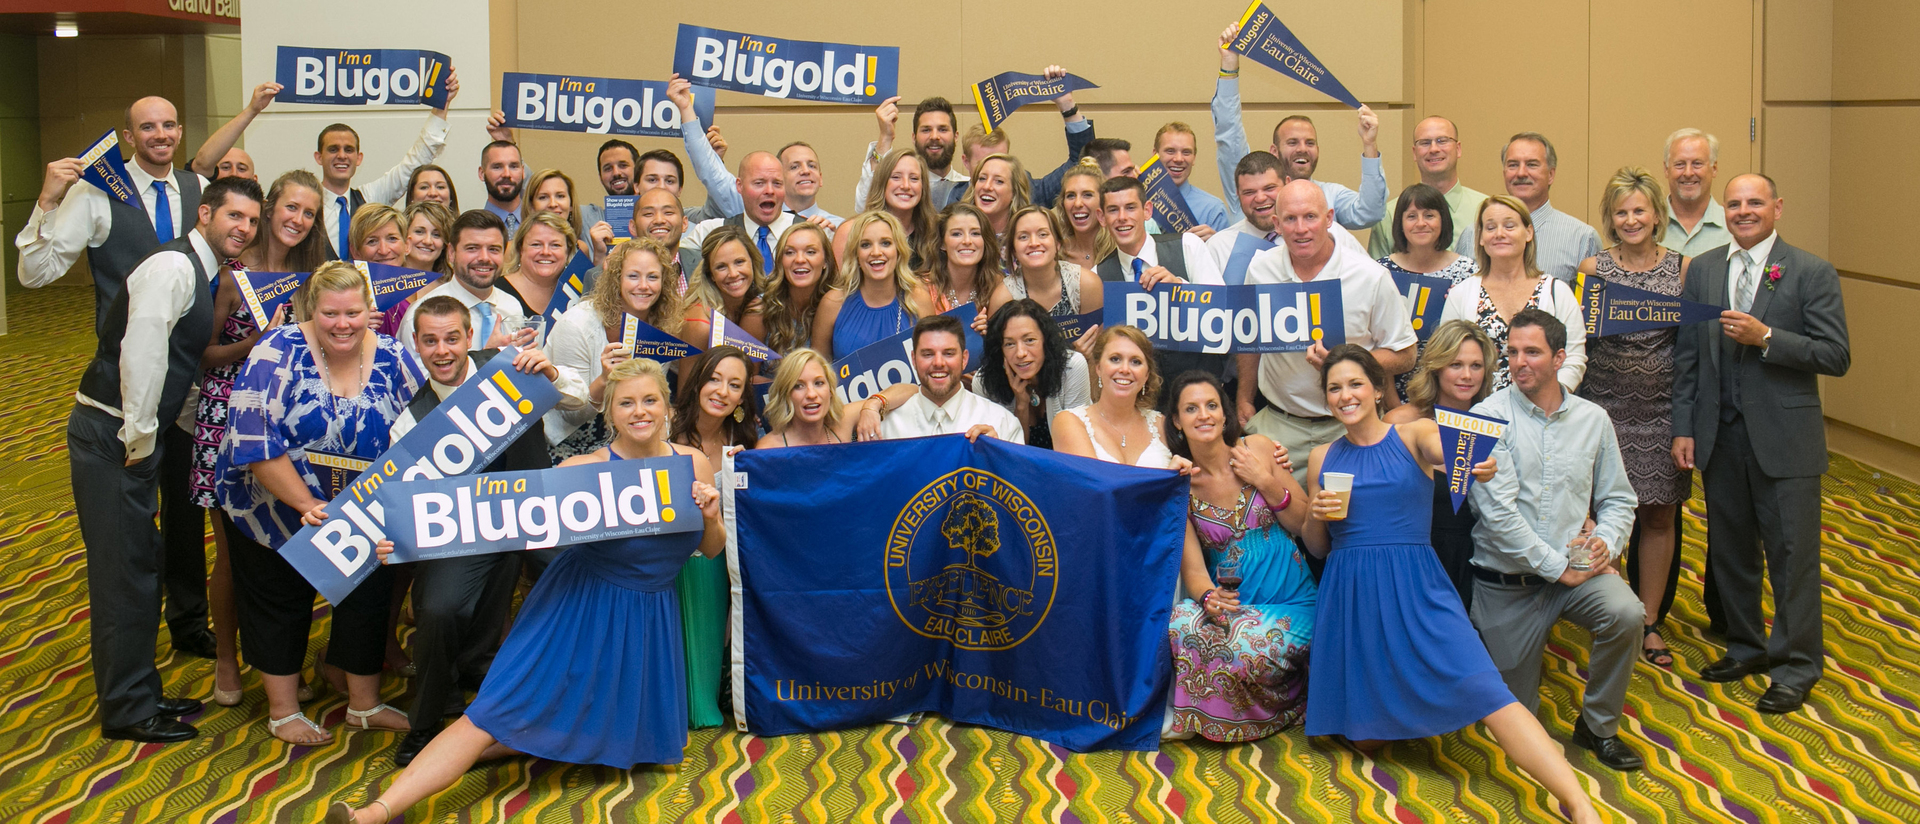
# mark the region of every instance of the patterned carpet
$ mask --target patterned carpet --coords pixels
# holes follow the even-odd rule
[[[1172,744],[1158,754],[1073,754],[1035,740],[932,720],[913,728],[890,726],[766,740],[723,731],[696,732],[680,767],[627,772],[520,759],[481,765],[444,795],[408,811],[410,821],[964,821],[1167,822],[1171,821],[1456,822],[1556,820],[1544,793],[1517,773],[1482,730],[1392,745],[1374,758],[1293,732],[1251,745]],[[11,295],[15,333],[0,339],[12,401],[0,408],[0,724],[0,822],[200,821],[318,821],[326,801],[361,797],[390,774],[395,733],[343,733],[327,747],[289,747],[271,738],[263,725],[264,698],[251,672],[247,702],[194,717],[203,735],[189,744],[164,747],[104,741],[98,736],[88,664],[84,559],[68,489],[63,423],[90,346],[90,292],[65,287]],[[1622,729],[1649,761],[1645,771],[1617,775],[1570,749],[1573,762],[1611,821],[1917,821],[1920,811],[1920,573],[1916,573],[1920,489],[1839,457],[1824,484],[1828,673],[1802,713],[1776,718],[1751,709],[1764,680],[1728,685],[1705,684],[1692,674],[1722,650],[1700,628],[1700,501],[1691,504],[1685,569],[1668,639],[1682,661],[1675,673],[1638,666]],[[1553,637],[1542,717],[1558,740],[1569,737],[1582,673],[1584,634],[1563,624]],[[157,653],[168,692],[206,697],[212,688],[212,662],[172,654],[163,628]],[[307,708],[339,730],[345,700],[330,694]],[[389,701],[405,692],[404,682],[388,681]]]

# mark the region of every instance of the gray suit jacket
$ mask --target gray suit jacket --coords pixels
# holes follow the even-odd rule
[[[1851,363],[1842,291],[1833,265],[1776,238],[1766,266],[1781,265],[1784,275],[1770,288],[1763,272],[1750,313],[1774,331],[1764,358],[1760,348],[1737,344],[1726,337],[1717,321],[1680,328],[1676,342],[1673,405],[1673,435],[1694,438],[1697,467],[1707,466],[1719,426],[1721,369],[1738,369],[1742,410],[1758,466],[1769,478],[1813,477],[1825,473],[1828,463],[1817,375],[1844,376]],[[1729,308],[1727,247],[1718,247],[1693,259],[1681,298]]]

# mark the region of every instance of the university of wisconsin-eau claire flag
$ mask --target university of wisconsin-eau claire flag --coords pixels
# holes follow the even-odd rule
[[[1308,351],[1316,341],[1329,349],[1345,341],[1342,291],[1337,280],[1232,287],[1162,283],[1149,291],[1132,282],[1104,283],[1104,326],[1129,325],[1140,329],[1158,350],[1210,353],[1276,353]]]
[[[873,106],[897,94],[899,47],[854,45],[798,40],[681,24],[678,28],[672,70],[695,85],[772,97]]]
[[[320,527],[305,526],[281,546],[278,553],[331,603],[338,604],[378,567],[373,545],[388,536],[385,527],[389,513],[376,495],[385,484],[468,475],[486,466],[558,402],[560,393],[545,376],[520,374],[511,364],[519,350],[506,346],[376,460],[346,464],[340,456],[326,456],[310,463],[329,490],[342,488],[334,474],[364,465],[364,469],[327,504],[327,518]]]
[[[735,707],[754,735],[777,735],[846,728],[922,711],[1050,741],[1075,751],[1156,749],[1171,669],[1166,633],[1183,545],[1188,481],[1174,472],[1116,465],[982,437],[976,443],[954,436],[745,452],[735,457],[734,483],[726,485],[736,525]],[[886,472],[848,472],[847,466],[887,467]]]
[[[1357,110],[1362,105],[1268,8],[1259,0],[1254,0],[1241,19],[1239,34],[1229,44],[1228,48],[1328,95]]]
[[[1152,216],[1165,231],[1174,234],[1184,233],[1199,225],[1178,186],[1156,154],[1138,168],[1138,179],[1146,190]]]
[[[1069,74],[1051,80],[1044,75],[1005,72],[974,84],[971,91],[986,130],[993,133],[1017,109],[1031,102],[1056,99],[1070,92],[1100,87],[1076,75]]]
[[[1722,311],[1721,307],[1609,282],[1593,274],[1576,273],[1573,287],[1581,302],[1589,339],[1684,325],[1718,319]]]
[[[1507,421],[1468,412],[1436,406],[1434,412],[1446,457],[1447,483],[1454,511],[1458,512],[1475,480],[1471,470],[1473,466],[1487,459],[1505,432]]]
[[[603,134],[680,138],[682,125],[678,108],[666,95],[666,81],[507,72],[502,75],[500,107],[508,127]],[[695,111],[703,125],[713,126],[714,93],[698,90],[693,94]],[[625,233],[625,222],[614,224],[617,233]]]
[[[77,158],[85,165],[80,176],[121,203],[145,210],[140,196],[135,190],[119,151],[117,130],[110,130]]]
[[[276,98],[278,102],[341,105],[426,105],[436,109],[448,106],[447,84],[452,67],[450,57],[439,52],[409,49],[342,49],[281,46],[277,49],[275,80],[285,88]]]

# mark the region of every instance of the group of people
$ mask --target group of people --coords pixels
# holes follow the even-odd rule
[[[1817,479],[1827,464],[1815,376],[1845,374],[1850,358],[1834,268],[1777,237],[1783,198],[1764,174],[1736,175],[1715,201],[1717,140],[1690,128],[1668,138],[1661,177],[1629,165],[1607,182],[1597,232],[1549,202],[1557,159],[1549,138],[1525,131],[1500,149],[1506,195],[1481,195],[1458,182],[1459,130],[1443,116],[1419,121],[1410,147],[1421,178],[1389,205],[1373,112],[1359,109],[1363,175],[1357,190],[1317,178],[1317,126],[1303,115],[1280,120],[1265,151],[1250,151],[1240,109],[1234,24],[1222,33],[1213,120],[1224,202],[1193,184],[1197,134],[1183,122],[1162,126],[1151,144],[1201,225],[1161,234],[1126,141],[1098,135],[1069,93],[1056,101],[1069,142],[1065,161],[1036,179],[1001,131],[965,130],[946,99],[920,100],[898,141],[899,99],[883,102],[847,219],[829,213],[818,153],[801,141],[725,164],[726,138],[696,116],[687,80],[670,81],[687,157],[608,139],[595,158],[605,194],[638,196],[624,234],[557,169],[532,173],[497,112],[477,167],[487,201],[463,212],[440,155],[446,110],[436,108],[401,163],[358,185],[359,136],[344,123],[320,130],[313,170],[286,170],[263,191],[237,139],[280,89],[261,83],[247,108],[176,166],[183,131],[170,102],[143,97],[126,112],[136,205],[80,184],[78,159],[54,161],[19,244],[25,285],[49,284],[88,252],[100,339],[68,424],[76,508],[87,549],[95,682],[104,737],[160,743],[192,739],[199,700],[163,696],[152,654],[163,615],[175,650],[216,660],[216,703],[242,703],[241,659],[260,672],[271,734],[299,746],[332,740],[300,707],[329,687],[347,696],[346,729],[404,731],[394,758],[405,769],[368,808],[335,807],[329,820],[383,821],[454,781],[475,760],[513,753],[614,766],[678,762],[688,728],[722,724],[727,589],[716,475],[730,452],[948,434],[994,438],[1189,476],[1188,522],[1169,635],[1173,664],[1163,736],[1246,742],[1298,725],[1366,748],[1485,722],[1509,754],[1585,822],[1596,813],[1535,714],[1547,632],[1563,618],[1593,632],[1586,695],[1572,740],[1615,770],[1641,766],[1618,726],[1635,661],[1674,665],[1660,632],[1677,581],[1678,510],[1700,468],[1709,508],[1709,612],[1723,616],[1727,655],[1698,673],[1716,682],[1772,671],[1760,710],[1794,711],[1822,673]],[[551,380],[563,399],[484,472],[685,454],[695,461],[701,532],[384,566],[338,603],[314,680],[304,677],[315,589],[276,551],[299,530],[332,519],[330,480],[381,454],[509,344],[515,370]],[[1101,309],[1104,284],[1225,283],[1340,282],[1345,342],[1294,354],[1163,352],[1128,325],[1063,332],[1062,320]],[[1584,310],[1567,283],[1577,273],[1726,308],[1718,322],[1587,340]],[[1508,422],[1463,506],[1454,505],[1436,412],[1469,411]],[[833,365],[859,349],[906,332],[916,381],[845,401]],[[1421,341],[1392,277],[1401,272],[1450,279],[1441,325]],[[234,272],[311,271],[284,310],[254,317]],[[407,267],[436,278],[383,310],[354,259]],[[622,340],[634,320],[705,350],[663,367]],[[734,346],[703,347],[717,313],[782,356],[766,366]],[[1237,274],[1226,271],[1240,233],[1274,243]],[[382,703],[382,672],[413,679],[408,708]],[[697,209],[680,198],[688,164],[708,191]],[[1764,572],[1777,605],[1769,632],[1759,606]],[[217,551],[210,589],[203,544],[210,517]],[[968,362],[968,328],[985,338],[983,363]]]

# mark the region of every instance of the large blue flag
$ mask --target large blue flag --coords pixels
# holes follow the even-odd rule
[[[1254,0],[1242,17],[1240,33],[1229,44],[1229,48],[1357,109],[1362,105],[1268,8],[1259,0]]]
[[[1171,670],[1167,630],[1183,545],[1188,482],[1176,473],[1094,461],[982,437],[975,444],[958,435],[814,448],[751,450],[736,457],[735,479],[724,492],[733,496],[741,592],[735,666],[744,678],[737,700],[754,735],[778,735],[851,727],[921,711],[1047,740],[1076,751],[1156,749]],[[885,471],[847,471],[849,467],[885,467]]]

